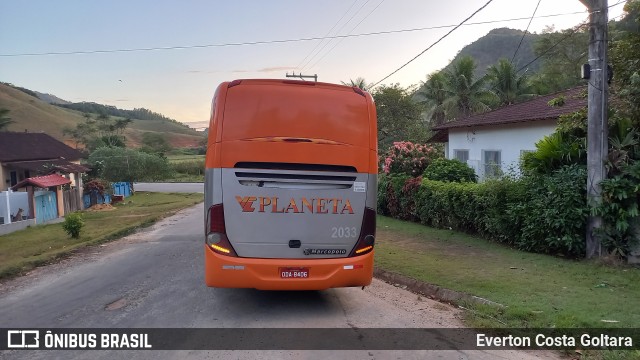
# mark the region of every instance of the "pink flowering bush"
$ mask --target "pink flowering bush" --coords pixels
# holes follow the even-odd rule
[[[382,171],[386,174],[406,174],[414,177],[421,176],[425,169],[433,160],[444,157],[442,153],[431,145],[421,144],[416,144],[406,141],[394,142],[383,157]]]

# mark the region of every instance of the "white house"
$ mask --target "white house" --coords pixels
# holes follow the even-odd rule
[[[559,115],[572,113],[586,107],[586,87],[580,87],[548,95],[538,97],[521,103],[510,105],[484,113],[457,120],[435,127],[436,134],[431,138],[430,142],[445,142],[445,156],[449,159],[457,159],[466,163],[475,170],[480,180],[488,178],[510,170],[519,172],[519,163],[521,156],[524,152],[535,150],[535,143],[544,137],[554,133]],[[556,105],[548,103],[554,99],[559,99],[554,101]]]

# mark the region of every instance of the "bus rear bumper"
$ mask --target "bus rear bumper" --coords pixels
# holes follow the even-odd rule
[[[345,258],[319,259],[264,259],[231,257],[217,254],[205,245],[205,281],[207,286],[223,288],[253,288],[261,290],[321,290],[338,287],[368,286],[372,282],[374,251],[361,256]],[[283,278],[281,273],[283,268],[308,270],[308,278]]]

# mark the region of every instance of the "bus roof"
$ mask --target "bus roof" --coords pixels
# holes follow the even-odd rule
[[[375,130],[375,113],[371,113],[372,98],[360,89],[342,85],[294,80],[248,79],[229,82],[226,86],[226,93],[222,129],[222,141],[259,139],[278,137],[305,138],[319,140],[326,140],[342,144],[370,148],[375,147],[371,142],[371,132]]]

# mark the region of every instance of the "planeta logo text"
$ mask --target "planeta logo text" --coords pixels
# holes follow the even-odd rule
[[[236,199],[243,212],[259,212],[263,213],[267,212],[274,213],[301,213],[324,214],[354,214],[350,201],[348,199],[336,198],[307,198],[303,197],[299,199],[291,198],[287,201],[283,201],[277,197],[236,196]]]

